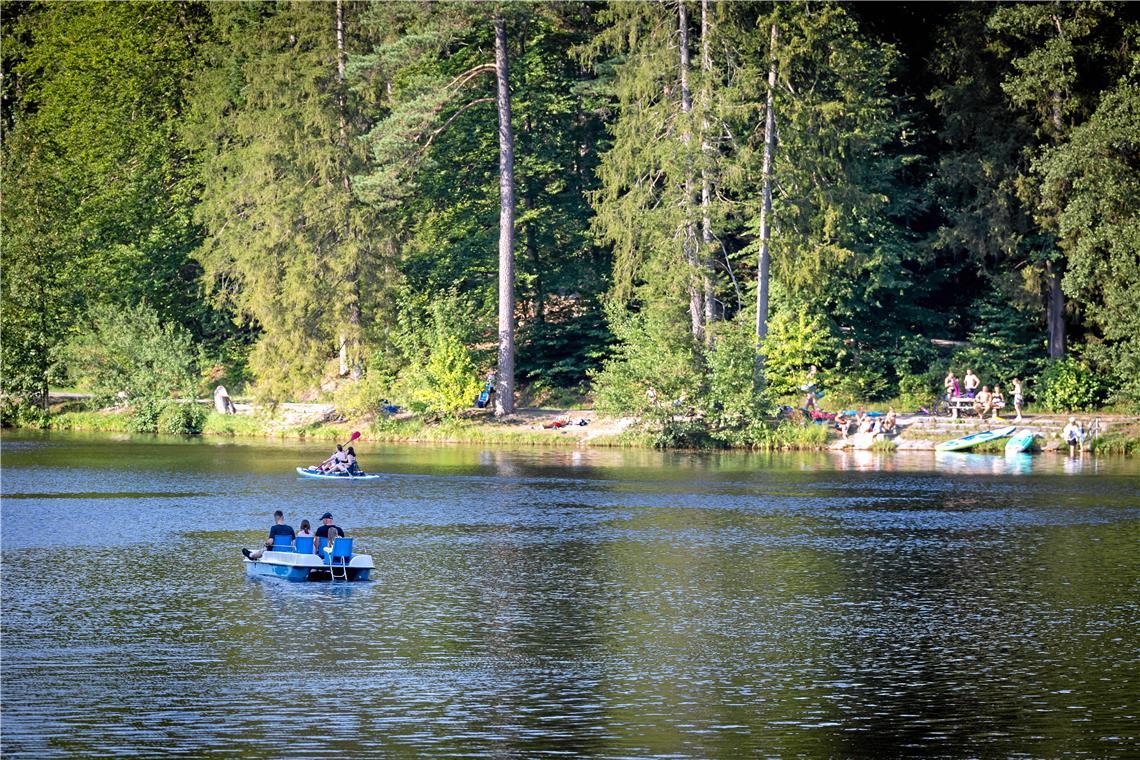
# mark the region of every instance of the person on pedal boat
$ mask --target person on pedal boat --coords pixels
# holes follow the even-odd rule
[[[265,544],[265,550],[260,550],[252,552],[246,548],[242,547],[242,552],[244,556],[252,560],[256,560],[260,559],[264,551],[271,550],[274,544],[274,538],[279,535],[288,536],[291,543],[295,538],[295,533],[293,528],[285,523],[282,510],[276,510],[273,515],[274,517],[274,523],[269,530],[268,538]]]
[[[329,547],[336,538],[345,536],[344,530],[333,523],[333,515],[329,512],[325,512],[321,518],[322,525],[317,528],[315,533],[316,537],[317,553],[323,558],[326,554]]]

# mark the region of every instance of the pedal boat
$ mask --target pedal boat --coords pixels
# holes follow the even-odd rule
[[[290,550],[266,550],[257,561],[245,557],[244,562],[247,575],[256,576],[276,577],[295,582],[340,580],[355,581],[367,581],[374,566],[371,555],[359,554],[351,554],[347,557],[335,556],[323,558],[314,553],[302,553]]]

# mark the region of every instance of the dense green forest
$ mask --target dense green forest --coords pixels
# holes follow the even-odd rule
[[[794,395],[812,364],[832,398],[919,404],[940,390],[943,373],[971,368],[990,384],[1028,378],[1027,393],[1059,409],[1140,404],[1140,18],[1136,4],[1099,2],[1002,4],[760,2],[436,3],[432,2],[3,3],[2,216],[2,370],[5,417],[32,414],[51,386],[90,389],[99,401],[200,394],[219,382],[268,402],[325,397],[350,414],[372,411],[383,401],[445,413],[471,404],[487,372],[503,366],[530,400],[588,395],[604,411],[645,411],[648,390],[701,411],[714,427],[742,435],[780,399]],[[502,322],[500,274],[514,283]]]

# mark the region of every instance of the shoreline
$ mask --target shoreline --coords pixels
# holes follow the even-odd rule
[[[293,405],[273,416],[209,412],[201,432],[194,437],[263,440],[342,441],[358,430],[362,441],[376,443],[454,444],[489,444],[559,448],[665,448],[669,450],[810,451],[841,450],[866,450],[878,453],[933,451],[938,443],[983,430],[1013,425],[1038,431],[1042,436],[1038,451],[1067,450],[1059,436],[1068,415],[1032,415],[1015,424],[1011,419],[955,419],[913,415],[899,415],[899,435],[864,444],[858,449],[831,430],[824,434],[814,426],[783,422],[772,429],[786,433],[764,446],[663,447],[656,444],[657,433],[638,417],[608,417],[595,414],[592,410],[522,409],[502,420],[482,413],[449,420],[429,421],[409,414],[350,420],[337,419],[326,405]],[[1098,435],[1086,442],[1085,452],[1130,454],[1140,452],[1140,420],[1129,415],[1078,415],[1087,426],[1096,418],[1100,427]],[[87,432],[131,433],[130,412],[119,410],[61,412],[52,416],[47,427],[19,426],[10,429]],[[970,449],[975,452],[1002,452],[1004,440]],[[550,426],[557,420],[568,420],[569,424],[556,428]]]

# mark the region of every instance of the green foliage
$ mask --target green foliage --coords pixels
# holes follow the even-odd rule
[[[1140,58],[1134,58],[1131,71],[1106,92],[1087,122],[1073,130],[1071,141],[1045,152],[1034,165],[1035,173],[1041,178],[1043,202],[1057,217],[1057,232],[1069,258],[1063,284],[1065,292],[1080,303],[1087,318],[1108,345],[1097,348],[1104,369],[1119,377],[1123,399],[1140,406],[1140,317],[1140,260],[1135,253],[1140,249],[1140,176],[1136,159],[1140,139]]]
[[[139,401],[131,408],[127,426],[128,432],[137,433],[154,433],[158,432],[159,419],[167,407],[168,402],[158,398],[147,398]]]
[[[708,410],[708,421],[719,437],[731,436],[748,439],[751,434],[750,429],[762,424],[762,419],[772,412],[772,405],[769,399],[757,389],[755,379],[755,340],[750,320],[738,319],[720,324],[712,347],[706,354],[708,369],[708,387],[702,403]]]
[[[442,329],[437,332],[435,345],[425,364],[410,369],[401,374],[397,388],[400,397],[407,399],[407,404],[413,411],[447,415],[453,415],[460,410],[472,407],[482,386],[479,373],[469,349],[454,335]]]
[[[882,371],[872,366],[859,366],[838,370],[830,382],[826,400],[831,408],[849,408],[853,405],[866,401],[881,400],[886,397],[889,387],[887,379]]]
[[[246,415],[222,414],[217,412],[209,412],[204,420],[201,431],[202,435],[236,436],[264,436],[268,434],[266,427],[262,420],[252,416]]]
[[[669,449],[691,449],[695,450],[721,448],[725,446],[724,442],[710,434],[708,427],[700,420],[677,419],[668,419],[663,422],[660,429],[654,436],[653,442],[654,448]]]
[[[935,369],[921,374],[907,374],[900,377],[898,384],[899,393],[898,402],[901,408],[908,411],[922,407],[931,408],[935,402],[944,392],[942,383],[943,375],[939,370]]]
[[[633,315],[615,306],[609,309],[610,325],[617,341],[613,355],[604,362],[602,368],[594,377],[595,405],[603,412],[619,414],[631,413],[667,414],[674,400],[697,398],[701,386],[700,357],[685,324],[685,316],[680,306],[671,308],[663,306]],[[647,394],[650,388],[656,392],[656,405]]]
[[[987,370],[986,376],[974,368],[986,384],[992,385],[997,383],[1008,387],[1014,377],[1025,378],[1034,376],[1042,369],[1045,359],[1045,341],[1038,321],[1031,314],[1000,298],[992,295],[978,299],[973,307],[977,314],[974,330],[970,334],[971,349],[976,349],[975,354],[955,358],[952,366],[961,373],[971,360]]]
[[[2,332],[4,392],[26,397],[58,379],[54,356],[57,344],[68,342],[82,313],[93,303],[129,304],[148,301],[165,322],[178,323],[203,336],[214,322],[211,310],[202,298],[190,254],[200,233],[190,220],[192,200],[184,183],[193,168],[176,140],[185,83],[194,65],[198,42],[207,35],[202,5],[150,3],[37,3],[15,12],[16,6],[5,6],[4,45],[4,120],[2,152],[4,182],[2,295],[4,328]]]
[[[216,41],[206,48],[192,85],[181,137],[201,163],[196,219],[208,232],[196,255],[205,269],[204,278],[216,300],[232,308],[256,327],[256,343],[248,362],[258,382],[257,395],[268,402],[292,397],[314,386],[343,341],[351,365],[359,366],[369,319],[383,298],[387,282],[370,274],[384,268],[384,226],[351,194],[349,178],[365,159],[359,138],[363,119],[338,75],[334,5],[325,2],[263,5],[219,4],[210,7]],[[357,6],[345,4],[350,15]]]
[[[1105,400],[1107,389],[1101,378],[1080,362],[1072,357],[1049,363],[1038,382],[1036,400],[1048,412],[1089,411],[1094,409]]]
[[[822,369],[836,366],[842,354],[842,345],[834,326],[829,320],[818,314],[814,314],[801,307],[790,305],[779,310],[769,321],[767,338],[762,348],[764,355],[764,371],[767,387],[773,396],[802,395],[800,388],[813,364]],[[832,386],[830,379],[827,385],[829,393]]]
[[[66,364],[72,377],[92,394],[98,404],[124,400],[130,403],[140,399],[165,399],[174,396],[192,396],[198,387],[200,355],[187,330],[175,324],[161,322],[156,311],[142,303],[130,308],[94,307],[89,314],[89,326],[69,343],[64,353]]]
[[[202,433],[208,413],[205,408],[198,404],[192,403],[168,403],[157,418],[156,423],[157,432],[170,435],[196,435]]]

